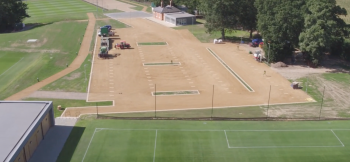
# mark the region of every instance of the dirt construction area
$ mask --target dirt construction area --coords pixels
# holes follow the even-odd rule
[[[153,111],[156,103],[157,110],[169,110],[211,108],[212,104],[213,88],[214,90],[213,107],[228,107],[257,105],[274,104],[280,104],[314,102],[303,90],[295,90],[291,88],[291,83],[266,65],[255,61],[252,55],[248,54],[246,50],[237,48],[237,44],[226,43],[222,44],[201,43],[187,30],[175,30],[141,18],[121,19],[120,21],[131,26],[130,28],[118,29],[116,33],[121,39],[113,39],[113,46],[123,40],[131,45],[131,49],[112,49],[108,52],[114,56],[108,59],[98,58],[100,41],[98,36],[95,50],[88,96],[88,101],[114,101],[114,106],[106,107],[99,107],[99,113],[125,112]],[[62,116],[78,116],[82,114],[96,114],[96,107],[87,107],[85,108],[70,108],[65,111]],[[153,91],[188,91],[190,90],[198,90],[200,94],[157,96],[152,96]],[[138,45],[138,43],[148,43],[150,42],[166,42],[168,45]],[[143,66],[148,63],[169,63],[156,66]],[[269,97],[270,84],[271,88],[270,102]],[[169,65],[172,61],[174,65]]]

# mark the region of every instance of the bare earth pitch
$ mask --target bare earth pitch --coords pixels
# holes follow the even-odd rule
[[[176,91],[197,90],[201,93],[196,95],[157,96],[157,110],[191,109],[196,108],[210,108],[212,104],[212,96],[213,86],[215,84],[214,107],[242,106],[267,104],[269,96],[269,90],[271,84],[271,97],[270,104],[280,104],[309,102],[313,101],[308,95],[301,90],[293,90],[290,85],[290,82],[264,64],[256,62],[245,50],[237,49],[237,45],[229,43],[223,44],[200,43],[188,30],[176,30],[162,26],[146,19],[136,18],[133,19],[121,19],[119,20],[133,27],[129,28],[119,29],[116,31],[120,38],[130,43],[133,49],[113,49],[109,52],[113,54],[120,53],[120,55],[111,59],[102,59],[97,56],[99,47],[99,39],[97,39],[97,46],[95,50],[92,73],[88,97],[87,101],[100,101],[111,100],[115,101],[114,106],[108,107],[100,107],[99,113],[150,111],[154,110],[155,98],[152,94],[155,90],[155,83],[157,91]],[[206,49],[209,48],[218,56],[237,74],[252,88],[254,92],[249,92],[218,60]],[[96,107],[85,108],[68,108],[62,116],[77,116],[80,114],[96,113]],[[182,63],[178,66],[143,66],[143,63],[166,62],[172,62],[170,61]],[[137,42],[167,42],[168,45],[162,46],[137,46]],[[121,40],[115,40],[114,44]]]

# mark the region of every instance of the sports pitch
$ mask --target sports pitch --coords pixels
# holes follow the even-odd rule
[[[275,161],[348,161],[350,148],[350,134],[349,121],[296,122],[266,122],[196,121],[129,121],[107,120],[83,120],[78,122],[77,127],[86,127],[79,144],[71,160],[72,161],[92,162],[94,161],[107,162],[112,161],[121,162],[132,161],[155,162],[167,162],[190,161],[194,162],[215,161],[225,162],[240,161],[250,161],[254,162]],[[58,161],[63,160],[69,160],[63,158],[64,149],[62,155]],[[65,148],[72,147],[67,143]]]

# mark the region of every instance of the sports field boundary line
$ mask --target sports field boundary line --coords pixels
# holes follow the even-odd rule
[[[97,37],[98,29],[96,29],[95,44],[94,46],[93,57],[91,64],[92,64],[91,67],[90,76],[89,80],[88,89],[86,101],[88,102],[89,98],[90,89],[92,76],[93,72],[92,74],[94,65],[95,58],[95,54],[97,42],[98,36]]]
[[[261,130],[240,130],[229,129],[231,130],[225,129],[221,129],[223,130],[217,129],[207,129],[209,130],[201,129],[135,129],[119,128],[121,129],[115,128],[97,128],[95,129],[104,130],[112,130],[129,131],[166,131],[201,131],[216,132],[220,132],[224,131],[226,132],[230,131],[243,132],[250,132],[248,131],[254,132],[271,131],[271,132],[280,131],[317,131],[329,131],[333,130],[338,131],[350,131],[350,129],[293,129],[289,130],[283,129],[279,130],[273,129],[269,130],[265,129]]]
[[[226,130],[224,130],[224,132],[226,139],[228,147],[229,149],[230,147],[227,135]]]
[[[87,153],[91,143],[93,139],[96,132],[96,129],[98,128],[95,128],[94,132],[91,138],[86,150],[84,155],[82,161],[83,162]]]
[[[225,63],[225,61],[220,58],[214,51],[209,48],[206,48],[209,52],[210,53],[216,58],[214,59],[217,59],[221,65],[223,65],[225,69],[229,71],[230,74],[236,78],[238,82],[240,82],[243,86],[244,87],[250,92],[255,92],[253,88],[251,88],[247,82],[242,79],[242,77],[241,77]]]
[[[0,77],[10,70],[11,69],[23,59],[25,57],[23,57],[19,60],[9,68],[4,72],[0,75]]]
[[[344,145],[342,141],[340,139],[331,128],[331,131],[341,144],[344,148]]]
[[[156,130],[155,139],[154,152],[153,158],[153,162],[155,162],[156,146],[157,140],[157,131],[159,130]]]

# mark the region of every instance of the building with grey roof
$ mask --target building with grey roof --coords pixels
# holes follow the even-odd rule
[[[53,107],[51,100],[46,102],[40,101],[0,101],[0,131],[1,129],[0,138],[0,161],[7,162],[27,162],[33,154],[35,150],[42,140],[44,140],[46,134],[50,128],[55,125]]]
[[[195,15],[190,14],[183,12],[179,12],[181,13],[169,13],[165,14],[165,18],[164,21],[167,22],[168,22],[177,26],[182,25],[192,25],[196,24],[196,19]]]

